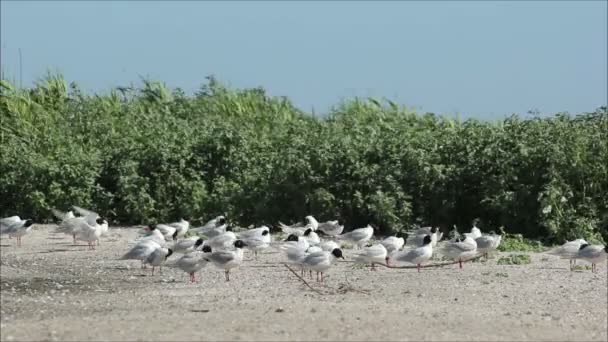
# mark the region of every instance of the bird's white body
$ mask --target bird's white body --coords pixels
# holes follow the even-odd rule
[[[404,245],[405,241],[402,237],[390,236],[384,239],[380,242],[386,249],[389,254],[395,251],[397,251],[401,249]]]
[[[387,250],[383,244],[378,243],[368,247],[364,247],[361,252],[358,253],[355,258],[355,262],[369,264],[378,263],[385,264],[387,255]]]

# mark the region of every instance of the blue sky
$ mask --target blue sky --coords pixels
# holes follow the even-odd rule
[[[1,1],[1,52],[2,68],[9,78],[19,79],[18,47],[23,51],[23,85],[30,85],[49,69],[61,71],[69,81],[76,81],[86,90],[101,91],[139,81],[139,74],[164,81],[171,87],[180,87],[190,93],[198,88],[210,73],[233,87],[263,86],[271,95],[288,96],[302,109],[323,112],[343,99],[358,96],[386,97],[420,111],[491,119],[535,109],[543,113],[591,111],[607,103],[607,29],[607,1],[471,2],[376,2],[292,2],[103,2]]]

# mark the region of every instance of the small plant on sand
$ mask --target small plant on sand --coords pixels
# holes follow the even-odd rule
[[[589,265],[575,265],[572,267],[572,271],[579,272],[588,271],[586,270],[591,270],[591,266]]]
[[[529,264],[531,263],[531,259],[529,255],[525,254],[510,254],[512,255],[505,256],[498,259],[497,264],[500,265],[518,265]]]
[[[506,234],[502,239],[501,243],[497,249],[502,252],[541,252],[545,251],[545,247],[543,245],[540,241],[523,238],[522,234]]]

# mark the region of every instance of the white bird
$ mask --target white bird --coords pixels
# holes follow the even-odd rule
[[[145,262],[147,259],[154,251],[163,247],[158,243],[154,240],[150,239],[144,240],[137,243],[126,253],[118,260],[140,260],[142,263],[142,268],[146,267],[145,266]]]
[[[221,215],[209,221],[201,227],[193,228],[190,230],[204,234],[206,237],[211,238],[222,234],[227,231],[227,226],[228,228],[226,217]]]
[[[323,282],[323,276],[324,272],[328,270],[336,259],[340,258],[344,259],[343,254],[341,249],[335,249],[331,252],[323,251],[319,251],[312,253],[308,254],[303,258],[302,263],[304,268],[312,271],[316,271],[317,275],[317,281],[319,281],[319,273],[321,276],[320,281]]]
[[[552,255],[558,256],[563,259],[570,259],[570,267],[571,271],[576,261],[576,256],[581,245],[588,244],[587,240],[581,239],[577,239],[572,241],[568,241],[562,245],[551,250],[545,253]]]
[[[379,243],[368,247],[364,247],[362,251],[356,255],[355,260],[356,263],[362,263],[367,264],[367,263],[371,264],[371,269],[375,271],[375,263],[379,263],[384,264],[387,260],[387,250],[383,244]]]
[[[21,237],[30,232],[32,228],[33,222],[31,219],[22,220],[17,216],[13,216],[0,220],[0,234],[7,234],[11,237],[16,237],[17,241],[17,246],[20,247],[21,245]]]
[[[173,253],[172,249],[168,248],[160,247],[162,248],[157,248],[151,253],[147,257],[144,261],[144,264],[148,264],[152,265],[152,275],[154,275],[154,271],[155,267],[159,267],[160,269],[159,273],[162,274],[162,265],[166,260]]]
[[[333,220],[335,221],[330,221],[324,222],[319,224],[317,230],[321,231],[327,235],[331,236],[335,236],[340,235],[343,231],[344,227],[345,226],[340,224],[339,220]]]
[[[606,262],[606,255],[608,252],[608,246],[596,245],[584,244],[580,246],[575,258],[584,260],[592,264],[592,272],[597,272],[596,264]]]
[[[368,224],[366,227],[355,229],[353,231],[336,236],[337,240],[346,240],[352,242],[360,248],[368,242],[372,237],[374,233],[374,228]]]
[[[95,220],[101,217],[99,214],[93,211],[76,206],[72,206],[76,212],[86,218],[87,221],[91,226],[94,219]],[[109,228],[108,223],[105,219],[102,223],[97,223],[101,226],[97,228],[100,231],[94,233],[96,240],[89,243],[93,246],[96,241],[99,246],[100,244],[100,237],[108,232]],[[92,236],[92,231],[84,235],[88,236]],[[75,241],[78,240],[78,236],[73,235]],[[81,239],[82,241],[84,236],[81,230]],[[88,242],[88,238],[84,238],[84,241]],[[67,214],[66,217],[70,217]]]
[[[22,219],[18,216],[10,216],[12,217],[8,217],[1,219],[0,220],[0,235],[4,235],[3,231],[8,228],[9,225],[15,222],[17,222],[21,220]],[[13,236],[9,235],[9,239],[12,239],[12,237]]]
[[[304,232],[303,237],[307,239],[310,245],[317,245],[320,243],[320,239],[317,233],[312,230],[312,228],[309,228]]]
[[[477,254],[477,245],[475,241],[469,236],[463,237],[459,237],[454,240],[456,241],[449,241],[440,249],[440,253],[450,259],[459,261],[459,267],[462,268],[462,261],[465,261],[475,257]]]
[[[477,246],[477,251],[481,254],[486,256],[487,259],[489,253],[497,249],[501,241],[502,235],[494,233],[493,231],[488,234],[484,234],[476,239],[475,239]]]
[[[228,249],[232,247],[234,243],[237,239],[237,237],[235,233],[231,231],[227,231],[219,235],[215,236],[209,239],[204,241],[203,245],[207,245],[211,247],[213,251],[219,251]]]
[[[167,224],[172,227],[176,228],[176,238],[180,238],[184,236],[186,236],[185,235],[189,229],[190,225],[189,221],[181,217],[180,221]]]
[[[300,249],[304,251],[305,251],[311,246],[306,238],[297,236],[293,234],[290,234],[280,248],[281,250],[285,251],[289,249]]]
[[[419,273],[421,264],[431,259],[433,253],[432,240],[431,235],[426,235],[423,239],[422,246],[401,252],[398,251],[393,253],[389,258],[394,259],[400,262],[406,262],[411,263],[416,265]]]
[[[386,248],[388,254],[392,253],[395,251],[399,250],[404,246],[405,240],[401,237],[393,236],[389,236],[379,242]]]
[[[471,229],[470,233],[466,233],[462,234],[473,239],[474,240],[482,236],[481,230],[478,227],[477,229],[475,223]]]
[[[213,263],[217,267],[225,270],[226,281],[229,281],[229,273],[231,269],[240,266],[243,260],[243,252],[242,248],[246,247],[246,244],[241,240],[236,240],[234,243],[235,250],[231,251],[214,251],[211,253],[204,256],[205,260]]]
[[[173,264],[167,264],[167,266],[176,267],[189,274],[191,282],[196,282],[195,274],[197,272],[208,264],[208,260],[205,259],[205,256],[213,250],[208,246],[204,246],[202,251],[193,251],[185,254]]]
[[[94,224],[90,224],[88,220],[79,221],[73,231],[76,237],[76,240],[88,242],[89,249],[94,250],[95,248],[95,242],[98,241],[104,229],[104,225],[107,229],[108,224],[106,220],[101,217],[97,217]]]
[[[247,234],[243,234],[244,232],[237,234],[237,237],[242,240],[246,244],[246,248],[254,252],[255,258],[257,261],[257,253],[269,247],[271,242],[270,228],[263,226],[262,227],[253,229],[246,231]]]
[[[303,276],[304,270],[302,263],[303,259],[306,255],[306,251],[310,246],[307,239],[291,234],[287,238],[283,244],[278,248],[284,252],[287,258],[287,263],[300,267],[302,276]]]
[[[204,241],[203,239],[196,236],[193,236],[188,238],[180,240],[174,243],[173,248],[173,252],[176,253],[180,253],[184,254],[189,253],[195,250],[200,246],[202,245]]]

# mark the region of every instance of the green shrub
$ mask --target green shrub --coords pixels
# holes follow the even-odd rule
[[[1,139],[0,170],[0,214],[31,217],[41,222],[52,218],[51,208],[66,210],[71,205],[87,206],[110,218],[113,223],[134,224],[175,220],[183,216],[194,218],[226,214],[239,225],[300,221],[310,213],[322,221],[342,217],[348,229],[376,223],[384,234],[405,230],[416,224],[441,226],[445,232],[455,224],[466,227],[477,217],[484,232],[503,225],[508,233],[560,243],[578,237],[608,241],[608,115],[606,107],[574,116],[563,113],[544,118],[520,118],[517,114],[500,121],[459,120],[430,113],[421,115],[389,101],[354,99],[338,104],[325,117],[315,117],[299,110],[285,97],[270,97],[262,88],[229,89],[212,77],[191,97],[179,89],[169,89],[161,82],[143,79],[140,87],[118,87],[105,94],[84,94],[74,82],[68,85],[61,75],[48,75],[31,88],[21,89],[2,79],[0,99]],[[539,250],[530,241],[505,237],[500,250]]]

